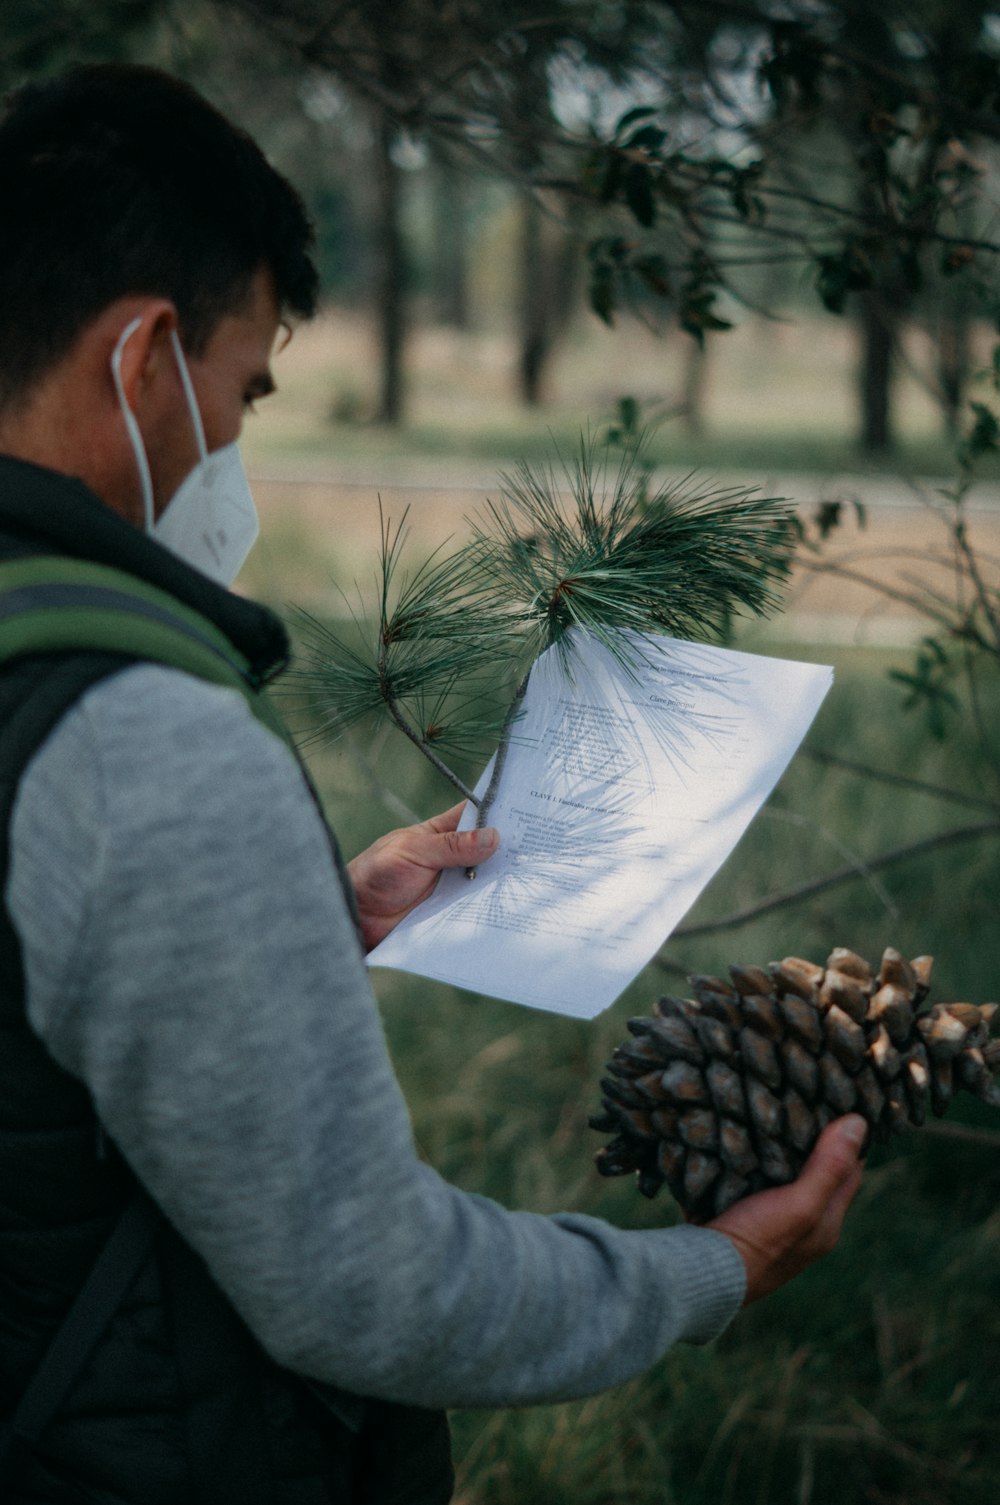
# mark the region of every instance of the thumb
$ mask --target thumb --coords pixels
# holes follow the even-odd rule
[[[820,1136],[799,1178],[799,1184],[820,1202],[828,1201],[857,1172],[859,1156],[868,1131],[867,1122],[859,1114],[850,1114],[829,1124]]]
[[[495,827],[482,827],[459,832],[442,833],[439,855],[441,867],[473,866],[491,856],[500,844],[500,833]]]

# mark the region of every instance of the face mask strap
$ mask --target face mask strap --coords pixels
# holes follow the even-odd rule
[[[122,331],[111,357],[111,367],[112,377],[136,460],[143,500],[145,529],[148,534],[152,531],[154,522],[153,491],[151,476],[144,444],[138,423],[127,401],[121,374],[121,361],[125,344],[141,325],[142,319],[137,317]]]
[[[206,459],[208,451],[199,407],[187,364],[179,338],[175,329],[171,328],[170,333],[181,380],[190,411],[201,461]]]

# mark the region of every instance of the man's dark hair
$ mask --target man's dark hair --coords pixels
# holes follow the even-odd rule
[[[267,161],[255,143],[187,85],[153,68],[98,64],[76,69],[51,82],[23,87],[13,96],[0,126],[0,408],[15,401],[67,352],[84,327],[115,299],[128,294],[164,295],[176,304],[184,346],[201,354],[221,316],[240,308],[260,267],[269,268],[282,313],[307,317],[315,311],[318,278],[311,256],[313,231],[299,195]]]

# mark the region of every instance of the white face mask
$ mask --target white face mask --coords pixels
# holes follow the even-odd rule
[[[111,365],[113,378],[136,459],[143,498],[146,531],[182,559],[218,583],[228,587],[237,576],[259,533],[259,520],[236,442],[208,453],[201,416],[178,335],[171,329],[171,337],[199,451],[199,461],[177,489],[158,519],[154,519],[153,490],[147,457],[139,426],[126,400],[120,370],[123,347],[142,321],[137,319],[124,329],[112,355]]]

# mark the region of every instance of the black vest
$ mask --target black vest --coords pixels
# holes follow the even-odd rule
[[[4,1499],[11,1505],[337,1505],[446,1505],[452,1483],[446,1424],[442,1414],[359,1398],[303,1382],[269,1360],[193,1252],[163,1219],[147,1261],[31,1460]],[[131,1173],[103,1136],[86,1088],[56,1064],[26,1021],[19,941],[5,911],[0,911],[0,1416],[10,1413],[135,1188]],[[0,456],[0,559],[60,555],[112,567],[161,590],[217,628],[245,662],[250,683],[263,685],[287,663],[287,639],[279,620],[263,608],[222,590],[126,525],[78,483]],[[124,645],[121,652],[51,652],[23,658],[0,671],[0,738],[24,743],[4,766],[21,766],[68,705],[90,684],[144,657]],[[6,880],[9,834],[4,820],[0,832],[0,867]],[[331,837],[331,855],[344,881],[342,865]],[[13,798],[0,789],[0,816]]]

